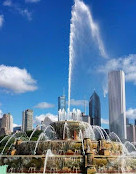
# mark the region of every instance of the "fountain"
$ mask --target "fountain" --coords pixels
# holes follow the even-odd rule
[[[43,137],[46,139],[48,138],[46,137],[45,133],[42,132],[39,137],[36,143],[36,145],[34,151],[34,156],[36,154],[36,150],[39,142]]]
[[[47,127],[43,131],[39,136],[37,141],[27,140],[29,141],[23,141],[23,138],[19,139],[18,135],[14,134],[9,138],[4,147],[1,153],[0,160],[0,165],[8,165],[8,171],[18,171],[21,173],[29,173],[27,172],[36,173],[66,173],[104,173],[119,173],[123,172],[134,173],[136,172],[135,165],[136,167],[136,150],[133,144],[129,142],[123,144],[120,140],[116,134],[112,133],[108,137],[104,132],[102,128],[98,126],[92,126],[87,123],[81,121],[71,120],[66,121],[61,121],[53,122]],[[18,138],[15,138],[15,142],[7,149],[6,147],[13,137],[18,137]],[[50,134],[55,134],[55,137],[50,139],[46,134],[47,132]]]
[[[31,134],[29,138],[29,142],[38,128],[39,129],[41,126],[44,126],[44,124],[40,124],[39,126],[38,124]]]
[[[67,122],[66,121],[64,125],[63,136],[63,140],[65,140],[65,138],[69,139],[69,130]],[[67,137],[66,135],[67,132]]]
[[[10,136],[5,136],[0,142],[0,144],[7,138]]]
[[[121,142],[120,138],[118,137],[116,133],[112,132],[110,132],[109,136],[111,140],[118,142]]]
[[[100,139],[105,139],[105,137],[100,127],[98,126],[93,126],[94,133],[96,130],[96,134],[97,132],[100,136]],[[99,139],[99,138],[98,137],[98,139]]]
[[[44,167],[43,174],[45,174],[47,163],[49,157],[53,157],[53,155],[50,149],[49,148],[46,154],[44,165]]]
[[[61,108],[58,112],[58,117],[60,122],[61,121],[70,120],[81,121],[81,115],[82,115],[80,110],[78,108],[77,110],[75,109],[73,109],[71,113],[68,109],[67,113],[63,108],[61,111]]]
[[[125,144],[124,144],[130,154],[134,153],[135,152],[136,154],[136,148],[133,144],[128,141],[126,141]]]
[[[3,154],[6,147],[10,141],[17,133],[14,133],[8,140],[5,145],[0,155],[2,155]]]
[[[73,7],[72,8],[71,16],[72,15],[71,19],[70,30],[70,31],[69,53],[69,69],[68,86],[68,108],[70,112],[71,89],[72,79],[74,65],[76,56],[78,57],[78,55],[76,55],[76,51],[77,45],[75,44],[78,44],[81,34],[82,33],[76,34],[81,31],[79,31],[79,27],[82,27],[84,23],[84,18],[81,17],[86,16],[86,21],[87,21],[90,32],[90,35],[92,35],[92,38],[95,43],[97,46],[100,53],[102,57],[107,58],[108,56],[105,50],[103,42],[101,38],[98,25],[95,23],[91,12],[88,6],[81,0],[75,0],[75,3]],[[83,28],[82,30],[84,30]]]
[[[83,140],[83,134],[81,130],[79,132],[79,138],[82,142],[82,146],[83,154],[85,155],[84,145]]]
[[[92,15],[88,7],[80,0],[75,0],[75,4],[72,9],[72,14],[70,30],[69,62],[68,96],[68,109],[67,113],[64,109],[58,111],[58,121],[52,123],[44,129],[42,133],[39,135],[38,140],[32,141],[32,138],[37,129],[43,125],[38,125],[33,131],[30,136],[28,140],[26,140],[26,135],[18,137],[8,148],[8,145],[11,141],[18,133],[13,134],[13,135],[4,137],[0,142],[0,145],[9,137],[6,143],[1,147],[2,149],[0,156],[0,173],[4,174],[6,167],[9,173],[36,173],[40,174],[51,173],[80,173],[84,174],[115,173],[136,173],[136,150],[133,144],[129,142],[123,144],[118,136],[113,132],[108,135],[104,129],[98,126],[92,126],[87,123],[81,121],[81,111],[75,108],[71,113],[70,109],[71,87],[73,66],[75,55],[74,45],[76,34],[76,30],[78,29],[76,25],[80,20],[80,16],[78,16],[78,13],[86,15],[88,20],[89,28],[92,33],[93,40],[97,43],[99,51],[103,57],[107,57],[104,47],[103,43],[100,36],[98,27],[93,20]]]

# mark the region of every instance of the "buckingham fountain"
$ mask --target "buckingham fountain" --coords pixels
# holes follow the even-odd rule
[[[105,173],[136,173],[136,150],[134,145],[127,141],[123,144],[119,138],[116,134],[112,132],[108,135],[101,127],[97,126],[92,126],[85,122],[81,121],[81,115],[79,110],[73,110],[73,112],[67,113],[63,111],[59,111],[59,121],[53,122],[48,126],[44,126],[44,130],[39,136],[38,141],[33,141],[31,140],[35,131],[38,127],[35,129],[29,137],[24,133],[19,132],[8,137],[4,137],[0,142],[0,146],[6,138],[6,142],[1,150],[0,158],[0,162],[1,170],[3,170],[2,174],[4,174],[4,165],[7,170],[7,173],[36,173],[40,174],[51,173],[80,173],[84,174]],[[8,143],[11,143],[9,148]]]
[[[104,129],[98,126],[92,126],[87,123],[82,121],[81,116],[81,111],[75,109],[71,112],[65,112],[65,110],[60,110],[58,116],[58,122],[52,122],[49,126],[44,125],[40,125],[36,127],[36,128],[29,137],[23,132],[18,132],[10,136],[5,136],[0,142],[0,174],[13,173],[11,174],[20,173],[24,174],[28,173],[47,174],[52,173],[56,174],[59,173],[68,174],[66,173],[94,174],[119,173],[136,174],[136,148],[132,143],[127,141],[122,143],[119,137],[113,132],[108,135]],[[99,30],[98,26],[94,23],[91,12],[90,12],[88,7],[83,3],[85,2],[79,0],[75,0],[75,4],[72,9],[72,13],[70,29],[69,63],[69,76],[68,109],[70,107],[71,84],[73,61],[75,53],[74,48],[74,43],[77,30],[81,20],[81,16],[86,16],[93,38],[97,43],[100,52],[103,57],[107,57],[104,48],[102,41],[100,37]],[[36,131],[40,127],[44,128],[42,132],[39,136],[37,140],[32,140],[33,136]],[[81,24],[86,22],[84,20]]]

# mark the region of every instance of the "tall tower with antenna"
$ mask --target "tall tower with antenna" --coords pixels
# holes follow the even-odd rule
[[[63,95],[58,97],[58,111],[61,110],[65,110],[66,112],[66,102],[65,89],[63,87]]]
[[[100,98],[99,97],[95,91],[94,89],[94,92],[90,98],[89,105],[89,115],[91,119],[90,118],[91,121],[91,125],[94,125],[101,126],[101,109]]]

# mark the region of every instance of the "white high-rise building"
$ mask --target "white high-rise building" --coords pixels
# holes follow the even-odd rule
[[[24,111],[23,110],[22,117],[22,130],[23,132],[32,130],[33,128],[33,110],[28,109]]]
[[[126,126],[126,109],[125,92],[125,76],[124,72],[120,70],[121,71],[113,71],[108,74],[108,83],[109,101],[109,124],[110,132],[113,132],[117,134],[121,140],[123,140],[127,139]]]

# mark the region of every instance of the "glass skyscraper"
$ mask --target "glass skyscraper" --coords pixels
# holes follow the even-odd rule
[[[66,112],[66,99],[65,95],[58,97],[58,112],[60,109],[63,110],[63,108]]]
[[[125,75],[123,71],[113,71],[108,74],[108,85],[109,103],[109,124],[110,132],[113,132],[117,134],[121,140],[125,140],[127,138],[126,127],[126,108],[125,91]]]
[[[93,125],[101,126],[101,110],[100,99],[96,92],[94,91],[93,95],[90,97],[89,106],[89,112],[90,120],[90,124]]]

